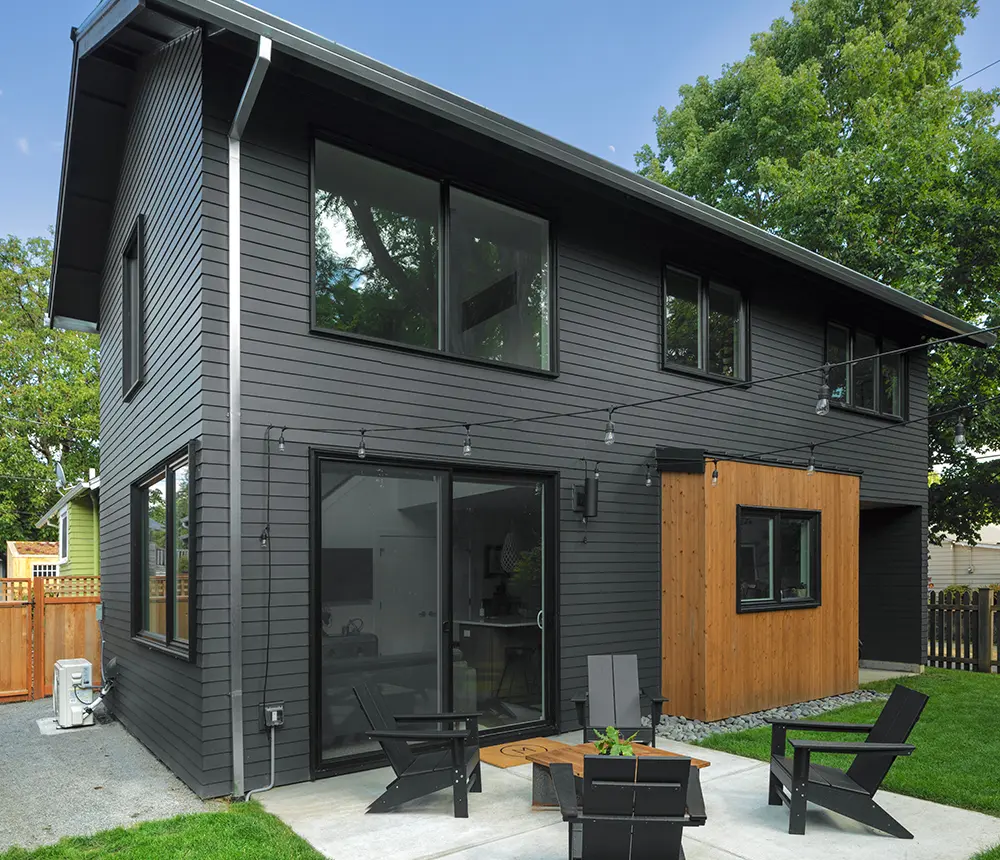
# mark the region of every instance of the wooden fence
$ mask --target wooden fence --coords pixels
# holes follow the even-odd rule
[[[970,671],[987,672],[997,671],[999,666],[997,646],[1000,641],[1000,593],[987,588],[981,588],[973,592],[961,594],[930,593],[928,607],[928,665],[932,666]]]
[[[91,576],[55,576],[30,579],[0,579],[0,702],[25,701],[52,695],[54,662],[60,659],[81,657],[89,660],[94,668],[94,684],[100,684],[100,632],[97,620],[97,606],[100,602],[100,578]]]

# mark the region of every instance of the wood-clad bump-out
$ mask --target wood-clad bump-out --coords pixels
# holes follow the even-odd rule
[[[662,474],[662,694],[670,698],[666,712],[707,721],[854,690],[857,680],[859,517],[859,477],[822,471],[810,476],[802,469],[720,460],[718,485],[712,487],[710,474]],[[737,505],[821,512],[821,563],[822,599],[821,606],[739,614],[736,610]]]

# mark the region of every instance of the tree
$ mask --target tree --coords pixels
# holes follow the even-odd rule
[[[979,8],[974,0],[801,0],[793,3],[791,20],[776,19],[769,31],[752,36],[749,56],[725,68],[715,81],[704,77],[680,89],[680,104],[670,112],[661,107],[655,117],[656,147],[644,146],[635,156],[641,173],[984,327],[1000,324],[996,284],[1000,282],[1000,138],[995,118],[1000,91],[967,90],[950,83],[961,67],[956,39]],[[943,466],[941,480],[930,489],[930,521],[934,538],[946,530],[975,541],[981,525],[1000,519],[996,464],[977,460],[972,452],[1000,448],[1000,403],[985,402],[1000,393],[1000,352],[945,345],[929,351],[931,413],[982,400],[965,418],[969,449],[954,446],[954,417],[930,423],[929,464]]]
[[[98,392],[98,340],[96,335],[52,330],[45,325],[51,257],[51,243],[45,238],[20,239],[11,235],[0,241],[0,541],[52,538],[34,527],[37,520],[60,496],[55,483],[55,462],[60,459],[69,482],[86,476],[88,468],[98,466],[99,397]]]

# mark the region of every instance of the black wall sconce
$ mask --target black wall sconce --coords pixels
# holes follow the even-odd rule
[[[586,459],[583,459],[584,465],[584,482],[582,486],[573,486],[573,511],[582,514],[582,519],[584,523],[598,515],[598,486],[600,474],[599,463],[595,463],[593,472],[589,472],[589,465]]]

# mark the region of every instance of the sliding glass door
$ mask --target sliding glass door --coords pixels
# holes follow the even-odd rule
[[[548,654],[544,629],[552,518],[547,508],[550,491],[547,480],[366,462],[318,459],[315,497],[314,588],[315,649],[313,742],[318,770],[339,769],[379,749],[364,736],[369,727],[354,698],[353,687],[362,682],[378,688],[393,713],[429,713],[447,710],[483,712],[481,725],[486,731],[540,722],[547,718]]]

